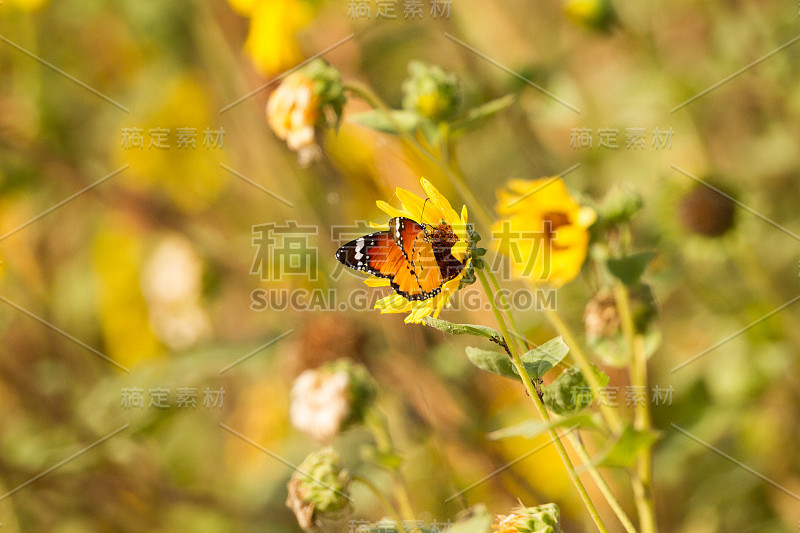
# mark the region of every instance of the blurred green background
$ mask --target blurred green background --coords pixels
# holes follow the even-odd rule
[[[485,434],[532,416],[522,388],[476,370],[464,357],[463,342],[370,310],[253,310],[252,290],[331,288],[341,297],[364,285],[352,274],[337,276],[331,227],[384,218],[374,205],[399,185],[419,193],[418,176],[426,176],[458,205],[462,203],[438,170],[396,139],[347,122],[347,114],[367,109],[360,101],[349,101],[339,134],[326,133],[324,159],[306,169],[268,129],[263,111],[272,85],[247,96],[284,71],[353,34],[324,57],[348,79],[366,83],[396,108],[409,60],[426,60],[460,76],[466,108],[513,92],[515,104],[461,139],[458,152],[469,185],[479,198],[491,198],[507,179],[552,176],[580,163],[565,179],[570,190],[598,200],[616,185],[636,189],[646,202],[632,229],[634,246],[659,253],[648,275],[660,308],[661,346],[650,361],[651,385],[674,389],[672,404],[654,407],[655,425],[665,433],[655,449],[655,504],[663,532],[796,532],[800,515],[800,372],[800,309],[791,304],[674,373],[670,371],[797,297],[800,250],[800,45],[791,45],[675,112],[673,108],[797,36],[800,27],[796,3],[775,1],[615,3],[617,20],[606,32],[574,22],[558,2],[452,0],[449,16],[433,16],[426,1],[422,18],[406,19],[400,2],[396,20],[377,19],[374,1],[369,17],[356,17],[347,0],[189,0],[181,2],[80,0],[5,0],[0,6],[0,324],[0,498],[2,531],[271,531],[300,531],[284,501],[291,468],[221,427],[220,422],[295,465],[317,447],[288,424],[289,389],[299,372],[340,356],[363,362],[382,384],[379,405],[388,414],[421,519],[449,521],[466,505],[484,501],[494,513],[507,513],[520,499],[529,506],[554,500],[562,509],[565,531],[584,530],[584,511],[552,448],[545,448],[448,503],[448,497],[547,440],[488,441]],[[288,221],[317,228],[308,241],[311,275],[268,280],[253,272],[255,226]],[[731,230],[718,237],[698,236],[696,219],[709,209],[685,199],[700,185],[670,165],[712,182],[739,200]],[[591,286],[579,279],[558,292],[558,309],[578,331]],[[370,436],[356,429],[336,442],[348,466],[380,480],[353,450]],[[555,335],[539,313],[528,310],[517,315],[529,338],[541,343]],[[377,501],[358,487],[353,517],[375,520],[384,515]],[[493,325],[490,312],[462,308],[442,318]],[[673,429],[678,425],[771,480],[766,481]],[[9,492],[118,429],[118,433],[9,496]],[[598,146],[598,129],[618,129],[618,149]],[[169,389],[168,408],[150,407],[149,389]],[[632,515],[624,474],[607,472]],[[592,129],[592,148],[570,145],[577,128]],[[645,147],[627,149],[626,130],[645,130]],[[654,129],[673,130],[670,147],[652,145]],[[153,129],[168,129],[167,148],[150,147]],[[290,329],[291,334],[225,371],[219,372]],[[126,393],[144,390],[144,407],[125,406]],[[515,76],[447,37],[448,33],[519,75]],[[579,114],[520,79],[524,77],[580,110]],[[195,129],[195,147],[177,142],[182,128]],[[222,146],[206,144],[205,130],[224,131]],[[196,406],[178,405],[179,390],[196,392]],[[143,147],[125,146],[126,137],[139,128]],[[612,384],[625,389],[627,376],[610,370]],[[53,211],[47,210],[92,184],[88,190]],[[288,201],[292,207],[252,185],[249,180]],[[225,391],[215,406],[205,394]]]

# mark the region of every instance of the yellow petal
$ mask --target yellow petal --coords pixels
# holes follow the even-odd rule
[[[371,287],[390,287],[390,280],[387,278],[381,278],[372,276],[364,280],[365,284]]]
[[[381,310],[381,313],[398,313],[407,312],[412,309],[411,302],[398,294],[392,294],[376,302],[375,308]]]
[[[397,217],[409,217],[411,216],[408,212],[393,207],[386,202],[380,200],[376,202],[377,207],[392,218]]]
[[[383,231],[388,231],[389,227],[388,223],[378,224],[380,223],[369,222],[371,228],[376,229]]]
[[[417,222],[431,224],[438,224],[442,218],[442,214],[433,202],[425,202],[425,200],[406,190],[398,187],[395,193],[402,203],[404,208],[411,214],[411,218]]]
[[[434,203],[440,212],[443,220],[447,221],[451,225],[459,219],[458,215],[453,209],[448,200],[425,178],[421,178],[420,182],[422,186],[432,203]],[[438,219],[435,223],[439,223]]]
[[[580,227],[586,228],[590,227],[597,219],[597,215],[595,211],[590,207],[581,207],[578,212],[576,222]]]

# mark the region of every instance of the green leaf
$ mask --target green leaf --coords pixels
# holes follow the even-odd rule
[[[582,373],[576,366],[565,371],[549,385],[544,389],[543,400],[548,409],[558,414],[569,414],[578,412],[590,406],[594,399],[589,385]],[[606,386],[609,381],[608,376],[594,365],[592,366],[601,388]]]
[[[397,134],[402,131],[409,132],[413,132],[423,119],[416,112],[405,110],[383,110],[377,109],[355,114],[350,117],[352,121],[359,124],[384,133]]]
[[[646,268],[656,255],[656,252],[644,252],[621,258],[616,258],[608,259],[607,264],[608,270],[617,278],[625,284],[630,286],[638,282]]]
[[[559,336],[529,351],[520,357],[530,377],[535,380],[540,379],[550,370],[559,364],[567,354],[569,350],[568,346],[564,343],[562,337]]]
[[[476,347],[468,346],[466,349],[468,359],[477,367],[488,372],[505,377],[518,380],[520,379],[513,366],[507,354],[503,353],[486,350]]]
[[[600,427],[593,415],[586,413],[578,413],[552,421],[548,424],[536,419],[531,419],[518,424],[489,433],[487,437],[491,440],[499,440],[507,438],[516,437],[534,438],[551,428],[571,427],[575,426],[585,429],[596,429]]]
[[[464,117],[454,122],[451,127],[455,131],[463,131],[475,127],[483,121],[510,106],[515,101],[516,97],[514,94],[510,94],[491,101],[471,109]]]
[[[623,430],[619,437],[609,444],[604,451],[599,454],[600,459],[595,461],[598,466],[607,467],[612,467],[629,468],[633,467],[640,453],[649,449],[660,437],[660,433],[653,430],[640,430],[634,429],[631,425],[627,425]]]
[[[503,339],[501,334],[495,330],[491,328],[479,325],[465,324],[457,324],[431,317],[427,317],[423,320],[425,324],[446,333],[457,335],[472,335],[487,338],[495,341]]]
[[[487,511],[483,504],[477,504],[463,512],[466,516],[458,518],[456,522],[451,525],[447,529],[448,533],[491,533],[492,518]]]

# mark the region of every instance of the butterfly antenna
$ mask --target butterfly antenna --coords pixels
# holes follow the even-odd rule
[[[423,228],[424,233],[427,239],[428,236],[429,238],[428,231],[428,225],[424,223],[423,218],[424,220],[424,210],[427,203],[430,199],[429,197],[424,200],[423,206],[420,217],[420,224]]]

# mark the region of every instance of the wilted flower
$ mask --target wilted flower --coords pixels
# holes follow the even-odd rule
[[[408,64],[409,76],[403,83],[403,108],[410,111],[415,111],[424,117],[436,121],[446,120],[453,117],[457,112],[460,101],[460,89],[458,81],[455,75],[444,72],[440,67],[430,65],[417,61],[413,61]]]
[[[509,181],[504,189],[498,190],[498,203],[496,209],[501,218],[493,225],[493,232],[498,252],[508,256],[515,275],[537,282],[547,282],[557,287],[573,279],[578,275],[586,257],[589,239],[588,229],[594,222],[597,214],[590,208],[581,206],[569,195],[561,178],[555,177],[529,181],[518,179]]]
[[[621,328],[620,319],[618,313],[614,294],[609,291],[604,291],[597,294],[587,305],[584,312],[584,321],[587,339],[591,342],[597,339],[617,334]]]
[[[709,237],[717,237],[722,235],[733,227],[735,211],[735,205],[731,200],[719,192],[703,185],[697,185],[694,189],[685,195],[678,206],[678,216],[685,228],[694,233]]]
[[[350,501],[348,490],[350,478],[348,473],[342,467],[339,455],[331,448],[325,448],[309,455],[300,465],[291,478],[287,486],[288,494],[286,504],[294,513],[300,526],[305,530],[311,530],[315,528],[315,522],[324,515],[335,514],[348,508]]]
[[[623,334],[615,295],[611,290],[603,289],[597,293],[587,305],[584,312],[584,320],[587,342],[604,363],[610,366],[621,367],[629,363],[630,353],[626,346],[627,341]],[[628,288],[629,300],[629,307],[635,333],[644,335],[645,345],[645,353],[648,354],[654,350],[661,338],[651,326],[656,316],[657,308],[651,290],[647,284],[639,283]]]
[[[317,143],[316,128],[324,124],[333,127],[337,126],[342,113],[345,100],[339,70],[318,59],[310,63],[303,68],[288,75],[270,96],[267,105],[267,119],[271,128],[279,138],[286,141],[289,148],[297,152],[301,165],[306,165],[318,157],[321,151]]]
[[[382,201],[377,201],[377,206],[391,217],[405,217],[423,224],[438,226],[443,223],[449,225],[458,241],[451,248],[452,256],[465,265],[457,275],[443,284],[439,293],[425,300],[409,300],[399,294],[393,294],[378,301],[374,307],[384,313],[410,313],[405,319],[405,323],[418,323],[428,316],[438,317],[443,307],[449,304],[450,298],[461,287],[462,281],[470,274],[472,254],[468,253],[476,238],[474,232],[469,231],[467,220],[467,208],[463,206],[460,215],[452,208],[448,200],[426,179],[422,178],[420,182],[428,197],[427,201],[402,188],[396,188],[396,195],[402,203],[402,209],[397,209]],[[390,286],[390,280],[386,278],[371,277],[364,282],[373,287]],[[382,229],[388,229],[387,225],[374,225]]]
[[[142,273],[142,290],[148,309],[152,330],[161,341],[172,349],[184,349],[207,337],[211,331],[211,323],[205,311],[201,306],[203,265],[201,259],[188,241],[184,237],[172,236],[161,242],[144,266]]]
[[[495,533],[560,533],[561,531],[559,524],[560,516],[559,510],[556,504],[550,503],[534,507],[520,508],[515,510],[512,514],[505,516],[501,515],[497,517],[499,521],[492,525]]]
[[[316,369],[303,371],[295,381],[291,394],[290,418],[293,425],[316,440],[322,442],[328,442],[340,432],[352,425],[362,421],[376,394],[376,386],[374,380],[364,367],[346,360],[339,360]]]

